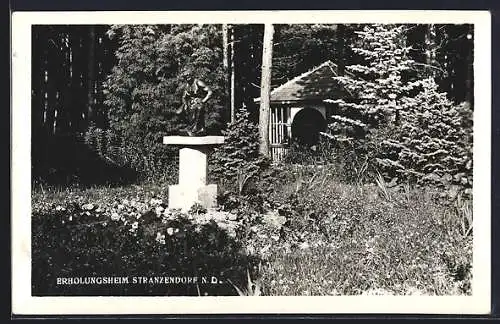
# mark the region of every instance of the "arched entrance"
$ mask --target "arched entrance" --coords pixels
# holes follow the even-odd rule
[[[319,132],[325,131],[326,127],[326,121],[322,114],[318,110],[311,108],[304,108],[299,111],[294,117],[291,127],[292,139],[298,143],[302,145],[311,146],[317,144],[319,137]]]

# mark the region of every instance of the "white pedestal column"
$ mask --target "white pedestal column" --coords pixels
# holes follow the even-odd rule
[[[178,136],[168,136],[163,139],[164,144],[181,146],[179,153],[179,184],[169,186],[169,195],[168,200],[169,208],[177,208],[185,211],[190,209],[196,202],[206,208],[211,208],[216,207],[217,185],[213,184],[207,184],[207,173],[208,167],[207,160],[207,156],[211,148],[224,142],[224,137],[220,136],[190,137]]]
[[[206,185],[207,168],[207,152],[201,147],[186,147],[180,149],[179,154],[179,184],[189,184],[193,186]]]

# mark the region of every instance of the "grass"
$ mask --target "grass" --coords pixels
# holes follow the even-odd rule
[[[260,296],[261,294],[261,290],[260,283],[258,280],[254,282],[252,280],[250,276],[249,270],[247,270],[247,287],[241,289],[237,286],[230,282],[231,284],[237,292],[239,296]]]
[[[265,221],[258,221],[242,231],[246,235],[238,237],[237,242],[228,241],[198,245],[207,251],[191,251],[191,256],[206,258],[207,262],[221,262],[225,265],[207,264],[222,273],[236,262],[240,277],[228,277],[228,290],[212,292],[245,295],[355,295],[359,294],[430,295],[466,295],[471,293],[472,234],[472,211],[470,202],[460,197],[453,204],[437,199],[440,192],[426,188],[414,188],[409,185],[389,188],[380,176],[371,184],[349,184],[338,180],[328,167],[303,168],[295,167],[286,171],[292,175],[283,183],[276,181],[268,198],[275,203],[276,209],[262,216]],[[146,184],[121,187],[98,187],[87,189],[62,189],[58,190],[35,188],[32,197],[33,211],[40,217],[53,214],[58,206],[64,206],[69,200],[81,205],[92,203],[102,208],[104,217],[110,217],[122,200],[149,202],[152,198],[167,197],[167,185]],[[221,227],[216,224],[197,241],[220,240]],[[166,229],[160,225],[142,232],[153,241]],[[223,245],[231,245],[233,250],[226,251],[224,258],[209,257],[218,254]],[[280,217],[287,220],[275,226],[267,218]],[[242,252],[256,261],[250,263],[246,257],[227,258]],[[127,251],[113,251],[126,258]],[[194,289],[191,293],[199,295],[201,291]],[[183,262],[180,254],[177,266]],[[178,253],[182,254],[185,249],[178,248]],[[91,244],[100,245],[99,240]],[[235,220],[236,225],[244,223]]]
[[[453,204],[439,198],[443,191],[429,188],[413,188],[408,184],[390,189],[382,177],[376,177],[373,184],[349,184],[338,181],[326,166],[312,170],[299,170],[295,181],[283,186],[280,195],[285,196],[297,191],[300,202],[291,207],[301,210],[298,215],[293,213],[290,218],[295,221],[305,215],[314,215],[293,227],[294,233],[281,244],[273,247],[263,270],[263,282],[268,283],[263,294],[278,295],[313,295],[336,294],[345,295],[381,292],[399,295],[410,294],[443,295],[470,294],[472,250],[472,213],[470,201],[459,199]],[[298,183],[305,184],[298,190]]]
[[[145,184],[135,184],[124,186],[95,186],[88,188],[81,188],[77,186],[62,188],[35,186],[32,191],[32,207],[35,211],[41,209],[48,208],[52,205],[63,205],[69,201],[82,204],[91,203],[96,203],[100,205],[106,206],[110,205],[114,202],[133,197],[137,200],[144,201],[148,201],[152,198],[157,197],[168,197],[168,184],[143,183]]]
[[[436,295],[459,294],[469,293],[465,273],[456,277],[457,270],[470,264],[470,251],[471,241],[455,237],[447,236],[440,226],[440,220],[432,213],[440,210],[429,210],[427,205],[416,206],[411,210],[390,206],[383,209],[382,213],[372,214],[369,208],[363,210],[359,219],[342,213],[334,217],[339,224],[331,233],[331,239],[323,241],[311,235],[309,248],[274,249],[264,272],[263,281],[273,283],[265,293],[273,295],[338,295],[360,294],[368,290],[381,289],[397,295],[402,295],[417,292],[423,294]]]

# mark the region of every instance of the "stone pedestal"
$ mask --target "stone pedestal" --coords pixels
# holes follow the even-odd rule
[[[207,136],[199,137],[177,136],[165,136],[163,139],[163,144],[180,146],[179,155],[179,184],[169,186],[169,193],[168,202],[169,208],[178,208],[187,211],[193,204],[198,203],[206,208],[211,208],[216,207],[217,185],[213,184],[207,184],[207,171],[208,167],[207,160],[207,155],[213,147],[224,143],[224,136]]]

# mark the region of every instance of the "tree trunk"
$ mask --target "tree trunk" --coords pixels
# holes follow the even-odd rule
[[[228,67],[228,61],[229,63],[228,54],[228,25],[226,24],[222,24],[222,28],[223,44],[223,66],[226,71],[227,71]]]
[[[234,37],[233,28],[226,24],[222,24],[223,44],[223,65],[225,70],[228,73],[226,78],[227,86],[229,90],[229,99],[230,119],[233,123],[235,119],[234,80]]]
[[[269,142],[269,128],[270,106],[271,75],[272,63],[273,38],[274,30],[274,26],[271,24],[265,24],[264,30],[262,62],[260,100],[259,123],[259,135],[260,153],[263,155],[268,157],[270,155]]]
[[[427,28],[425,36],[425,62],[427,66],[428,73],[427,74],[433,77],[436,77],[436,71],[431,68],[436,65],[436,53],[437,49],[436,38],[437,36],[436,31],[436,27],[434,24],[430,24]]]
[[[88,48],[88,59],[87,82],[87,124],[93,120],[94,111],[94,85],[96,80],[95,65],[95,53],[96,33],[95,26],[89,27]]]
[[[230,100],[231,118],[231,122],[234,122],[236,113],[235,108],[235,74],[234,53],[235,40],[234,35],[234,29],[232,26],[229,31],[231,36],[230,49],[230,53],[229,57],[230,63]]]
[[[473,96],[474,88],[474,80],[473,75],[474,71],[473,66],[473,52],[474,32],[473,25],[469,25],[468,30],[467,38],[470,45],[467,46],[467,50],[466,61],[467,67],[465,85],[465,101],[469,102],[474,108],[474,94]]]
[[[337,41],[336,43],[337,47],[338,61],[336,62],[338,67],[338,74],[340,75],[344,75],[345,65],[346,56],[345,51],[345,25],[343,24],[338,24],[337,27]]]

